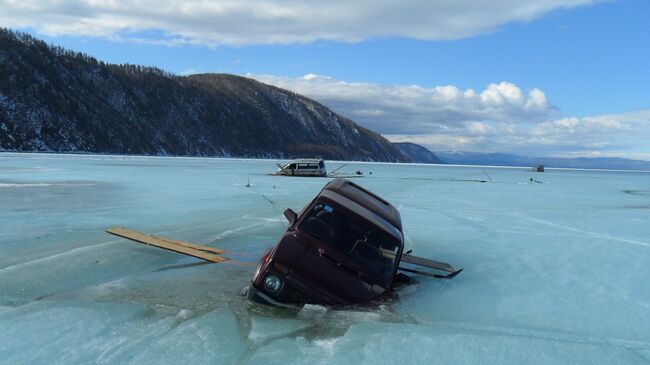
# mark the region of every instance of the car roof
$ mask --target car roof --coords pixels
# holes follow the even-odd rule
[[[297,159],[290,162],[288,163],[313,163],[317,164],[322,161],[324,160],[320,159]]]
[[[327,191],[331,191],[352,201],[372,212],[402,232],[402,226],[401,217],[398,210],[388,202],[373,193],[350,181],[342,178],[337,178],[330,182],[323,188],[323,192]]]

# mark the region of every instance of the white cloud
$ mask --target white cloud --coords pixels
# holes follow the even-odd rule
[[[613,156],[650,159],[650,109],[618,114],[578,117],[562,117],[549,101],[542,90],[535,88],[525,91],[510,82],[491,83],[483,91],[463,90],[451,85],[427,88],[416,85],[387,85],[347,82],[320,75],[310,74],[306,77],[291,78],[265,75],[247,75],[263,82],[275,85],[313,98],[327,105],[340,114],[384,135],[393,141],[409,141],[420,144],[435,150],[459,150],[483,152],[501,152],[535,156],[567,155],[572,156]]]
[[[502,82],[499,84],[490,84],[480,95],[481,100],[487,104],[502,104],[506,103],[515,104],[520,104],[523,99],[523,95],[520,89],[516,85],[506,82]]]
[[[650,159],[650,109],[626,113],[583,117],[566,117],[535,124],[517,124],[482,122],[468,122],[462,127],[436,133],[384,135],[391,141],[410,141],[424,145],[434,150],[460,150],[480,152],[501,152],[532,156],[612,157],[622,157],[646,160]]]
[[[525,105],[526,109],[543,109],[548,107],[548,103],[545,94],[540,90],[536,88],[530,90],[528,99]]]
[[[428,88],[415,85],[383,85],[371,83],[359,83],[336,80],[326,76],[309,74],[302,77],[295,78],[266,75],[247,75],[263,82],[287,89],[313,98],[322,102],[341,114],[350,118],[380,133],[387,134],[405,133],[414,134],[434,133],[452,128],[465,128],[470,125],[474,134],[487,133],[488,125],[480,122],[489,121],[495,123],[521,123],[542,122],[548,119],[556,109],[546,101],[546,97],[541,90],[535,89],[525,92],[512,83],[504,82],[488,85],[480,94],[471,89],[462,90],[452,85],[439,86]]]
[[[326,76],[317,75],[312,73],[310,73],[303,76],[302,79],[306,81],[319,80],[329,80],[330,78]]]
[[[0,22],[7,27],[30,27],[49,35],[77,35],[168,44],[234,45],[303,43],[324,40],[355,42],[371,38],[402,37],[429,40],[446,40],[463,38],[491,31],[506,23],[531,21],[553,10],[571,8],[591,3],[594,0],[505,0],[477,1],[473,0],[439,1],[403,0],[399,1],[349,0],[314,1],[300,0],[229,0],[215,1],[193,0],[169,0],[165,1],[143,0],[135,2],[114,0],[5,0],[0,2]],[[129,35],[148,30],[157,30],[164,34],[163,38],[147,39]]]
[[[471,122],[467,124],[467,130],[469,134],[474,135],[480,135],[480,136],[488,134],[492,128],[492,127],[485,123],[477,122]]]

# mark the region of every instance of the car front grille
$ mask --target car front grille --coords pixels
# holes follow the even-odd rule
[[[286,282],[281,294],[283,301],[290,303],[309,304],[313,304],[317,302],[308,294],[289,283]]]

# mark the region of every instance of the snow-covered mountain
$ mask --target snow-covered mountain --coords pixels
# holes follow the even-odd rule
[[[601,169],[650,171],[650,161],[635,160],[622,158],[604,157],[574,158],[552,157],[530,157],[511,154],[497,153],[457,152],[452,152],[436,151],[436,154],[446,162],[450,164],[471,165],[510,166],[530,167],[534,165],[541,164],[547,167],[566,168]]]
[[[124,154],[263,157],[321,157],[330,159],[405,162],[412,161],[382,136],[358,125],[315,101],[294,93],[247,78],[223,74],[210,74],[178,76],[151,67],[106,64],[89,56],[49,45],[26,34],[0,28],[0,150],[15,151],[86,152]]]

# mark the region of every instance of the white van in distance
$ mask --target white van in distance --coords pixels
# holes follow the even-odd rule
[[[327,174],[324,162],[322,159],[297,159],[283,166],[278,163],[278,170],[276,171],[276,175],[293,176],[315,176],[322,177],[327,176]]]

